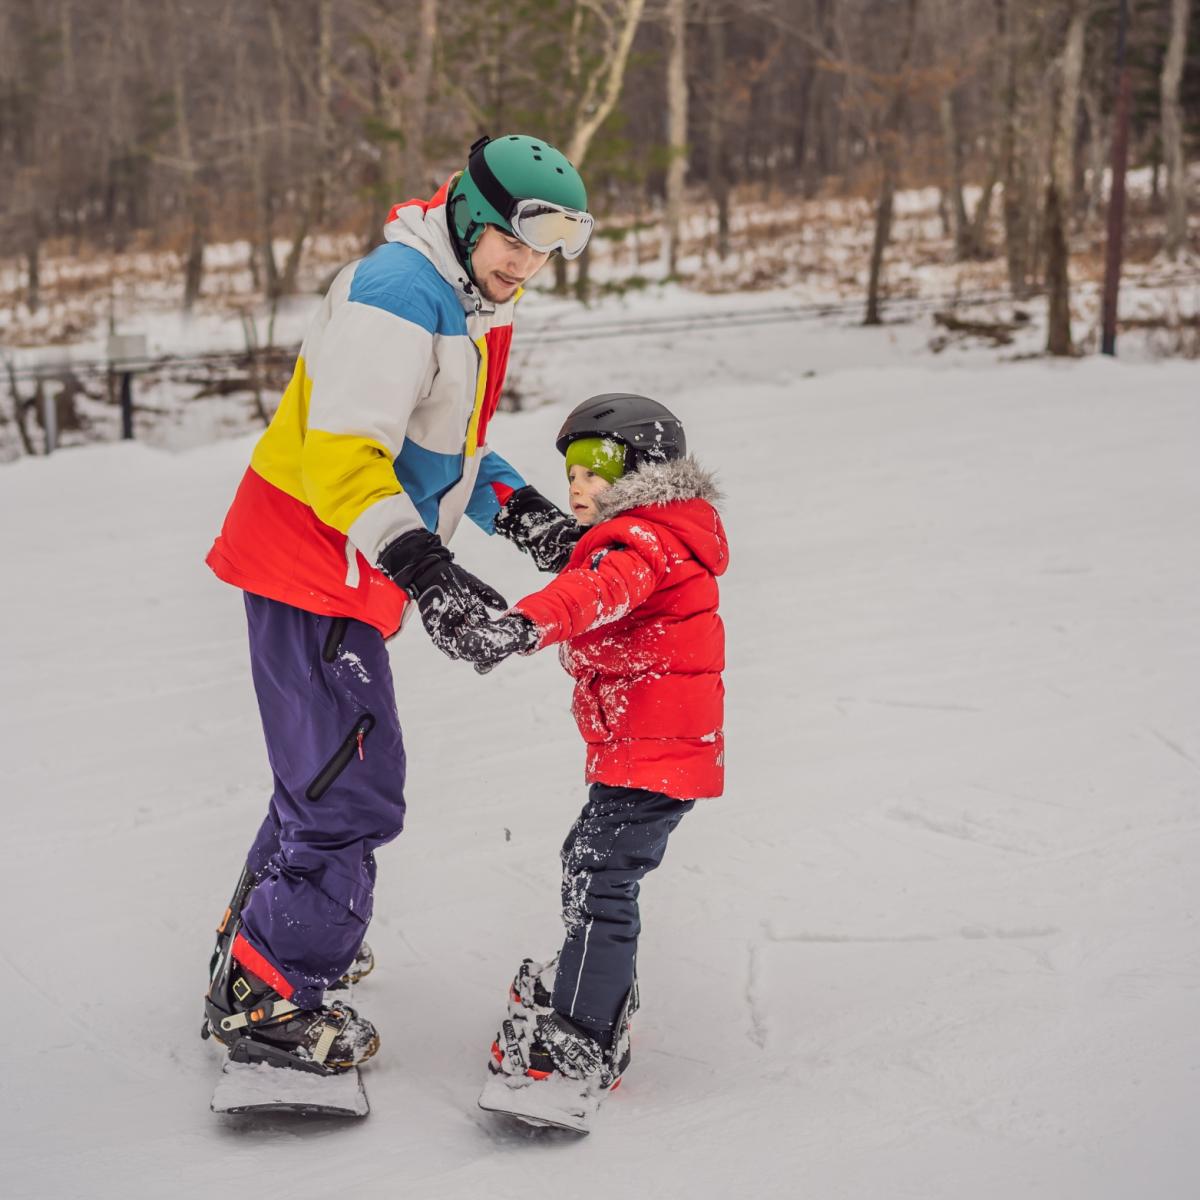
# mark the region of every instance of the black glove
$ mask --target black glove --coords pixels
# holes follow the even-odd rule
[[[460,658],[456,638],[461,628],[473,622],[488,622],[488,607],[501,611],[509,606],[501,595],[453,561],[453,557],[437,536],[425,530],[413,530],[386,545],[379,559],[379,568],[416,601],[424,627],[436,646],[451,659]]]
[[[530,555],[540,570],[558,572],[565,567],[575,545],[585,529],[531,486],[527,485],[513,492],[496,517],[494,524],[495,531]]]
[[[536,626],[521,613],[513,613],[491,620],[462,626],[455,641],[459,657],[474,663],[477,672],[483,674],[512,654],[532,649],[537,645],[539,634]]]

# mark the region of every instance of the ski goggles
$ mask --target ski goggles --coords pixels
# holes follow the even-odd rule
[[[545,253],[560,250],[564,258],[570,260],[577,258],[586,248],[594,226],[594,219],[591,214],[537,199],[523,199],[516,202],[509,220],[515,236],[535,251]]]

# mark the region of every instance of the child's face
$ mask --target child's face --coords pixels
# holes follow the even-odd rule
[[[581,525],[589,526],[595,523],[598,517],[594,501],[596,496],[611,485],[604,477],[580,465],[572,465],[568,471],[570,508],[573,515]]]

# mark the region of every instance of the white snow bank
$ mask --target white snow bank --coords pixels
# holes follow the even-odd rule
[[[733,558],[722,596],[728,631],[728,795],[691,813],[643,893],[642,992],[631,1071],[583,1143],[507,1131],[475,1108],[489,1042],[516,962],[557,943],[558,846],[582,800],[580,744],[566,709],[570,686],[551,654],[507,663],[485,678],[440,658],[415,627],[391,645],[410,762],[408,829],[382,853],[373,943],[380,965],[358,996],[383,1033],[383,1051],[365,1074],[374,1114],[360,1126],[272,1121],[245,1127],[207,1112],[219,1059],[197,1035],[210,939],[266,800],[269,778],[247,667],[240,596],[212,579],[201,562],[251,450],[246,438],[172,456],[134,444],[74,451],[0,470],[4,512],[2,730],[8,847],[0,960],[9,1029],[2,1106],[5,1197],[206,1197],[231,1186],[267,1196],[516,1197],[562,1185],[572,1196],[1038,1198],[1196,1195],[1200,1177],[1190,1143],[1200,1094],[1198,875],[1200,844],[1198,410],[1195,366],[1091,362],[968,370],[888,365],[876,333],[843,343],[842,362],[881,361],[808,379],[754,376],[755,336],[696,368],[684,343],[640,361],[637,341],[594,345],[574,378],[555,366],[561,403],[494,422],[493,443],[552,496],[564,486],[552,441],[566,407],[619,363],[682,413],[697,457],[721,472]],[[470,530],[455,543],[459,558],[515,599],[539,580],[508,546]],[[796,333],[797,362],[831,353]]]

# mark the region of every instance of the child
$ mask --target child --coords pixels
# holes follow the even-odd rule
[[[584,530],[560,576],[499,619],[464,630],[457,648],[483,671],[509,655],[560,643],[560,660],[575,680],[573,711],[587,746],[588,801],[563,845],[562,915],[568,932],[560,953],[544,965],[525,960],[512,986],[508,1017],[492,1049],[490,1090],[495,1098],[498,1083],[521,1091],[524,1111],[538,1112],[538,1094],[550,1095],[554,1079],[592,1108],[617,1083],[629,1060],[628,1019],[637,1004],[635,957],[640,924],[637,901],[640,879],[661,862],[669,835],[698,798],[719,796],[723,789],[723,694],[724,638],[715,579],[727,569],[728,553],[713,477],[687,455],[683,426],[664,406],[641,396],[608,393],[585,401],[570,414],[556,442],[568,469],[571,511]],[[514,1111],[502,1095],[492,1107]]]

